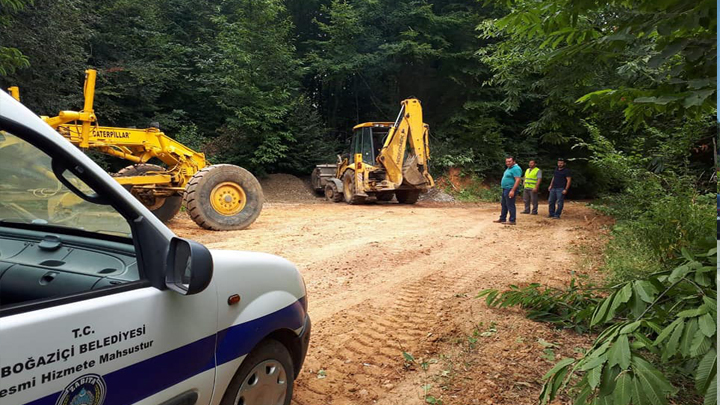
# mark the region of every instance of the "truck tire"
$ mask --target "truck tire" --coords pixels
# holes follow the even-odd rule
[[[189,215],[199,226],[209,230],[238,230],[246,228],[252,224],[260,214],[263,204],[263,195],[261,186],[255,177],[248,171],[238,166],[226,164],[219,164],[206,167],[196,173],[188,183],[184,197],[184,202]]]
[[[333,182],[328,182],[325,187],[325,196],[328,201],[335,202],[340,202],[343,198],[343,194],[342,194],[338,192],[336,184]]]
[[[277,341],[270,339],[261,343],[247,356],[229,384],[220,405],[240,405],[244,404],[267,405],[289,405],[292,399],[294,379],[294,370],[291,357],[286,347]]]
[[[182,196],[176,195],[165,197],[142,195],[133,190],[132,185],[123,185],[129,191],[159,219],[163,222],[171,220],[179,211],[182,205]],[[141,163],[125,167],[115,174],[120,177],[142,176],[152,172],[162,172],[166,170],[162,167],[157,165],[145,163]]]
[[[419,200],[420,190],[398,190],[394,193],[399,204],[414,204]]]
[[[355,174],[353,170],[347,170],[344,174],[342,178],[343,184],[343,196],[346,203],[353,205],[360,204],[365,202],[366,198],[365,196],[358,196],[355,192]]]
[[[395,194],[395,193],[391,191],[392,192],[381,192],[376,194],[376,197],[378,201],[382,201],[387,202],[392,200]]]

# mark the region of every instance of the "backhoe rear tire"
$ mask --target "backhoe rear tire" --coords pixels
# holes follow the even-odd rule
[[[394,193],[399,204],[414,204],[419,200],[420,190],[398,190]]]
[[[262,189],[256,178],[248,171],[238,166],[226,164],[219,164],[206,167],[196,173],[187,185],[184,197],[184,202],[189,215],[199,226],[209,230],[238,230],[248,228],[258,217],[262,209],[264,199]]]
[[[123,185],[129,191],[159,219],[163,222],[171,220],[179,211],[182,205],[182,196],[176,195],[165,197],[156,196],[149,198],[134,191],[132,185]],[[120,177],[143,176],[151,172],[162,172],[166,170],[162,167],[157,165],[145,163],[141,163],[125,167],[116,173]]]
[[[343,196],[346,203],[353,205],[361,204],[366,201],[366,197],[357,195],[355,191],[355,172],[352,170],[347,170],[344,174],[342,178],[343,184]]]

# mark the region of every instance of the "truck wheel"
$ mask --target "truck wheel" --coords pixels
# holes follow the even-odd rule
[[[325,187],[325,196],[328,201],[336,202],[340,202],[343,198],[342,194],[338,192],[336,184],[333,182],[329,182]]]
[[[188,212],[193,221],[203,228],[211,230],[237,230],[246,228],[254,222],[260,214],[263,204],[263,195],[261,186],[255,177],[248,171],[238,166],[226,164],[219,164],[206,167],[196,173],[187,185],[184,200]]]
[[[179,195],[165,196],[159,196],[155,194],[150,190],[143,192],[133,188],[132,185],[123,185],[129,191],[159,219],[163,222],[171,220],[180,210],[182,203],[182,197]],[[150,172],[163,172],[167,169],[157,165],[144,163],[140,163],[126,167],[117,172],[117,176],[122,177],[141,176],[146,175]]]
[[[394,193],[399,204],[414,204],[419,200],[420,190],[398,190]]]
[[[381,192],[376,194],[376,197],[378,201],[386,201],[384,202],[390,201],[392,200],[395,194],[394,192]]]
[[[286,405],[290,404],[293,392],[294,374],[293,364],[289,353],[285,346],[274,340],[267,340],[254,349],[246,358],[231,381],[223,397],[221,405]]]
[[[343,182],[343,196],[346,203],[354,205],[364,203],[367,197],[362,196],[358,196],[355,192],[355,174],[353,170],[347,170],[343,176],[342,180]]]

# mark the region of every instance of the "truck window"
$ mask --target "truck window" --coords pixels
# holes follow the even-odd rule
[[[362,129],[362,147],[361,152],[363,156],[363,162],[367,164],[373,164],[374,160],[373,140],[372,135],[372,127],[366,127]]]
[[[355,164],[355,155],[362,152],[362,129],[358,129],[360,130],[355,131],[353,135],[351,149],[351,153],[350,162]]]
[[[71,295],[140,280],[129,223],[112,207],[85,201],[66,188],[55,176],[51,167],[51,158],[33,145],[8,132],[0,131],[0,310],[14,305]],[[67,171],[63,176],[83,193],[95,193],[83,181]]]
[[[51,158],[29,143],[7,132],[0,132],[0,221],[47,223],[53,225],[75,228],[93,232],[113,234],[126,237],[130,237],[130,227],[123,217],[110,206],[94,204],[81,199],[61,184],[51,170]],[[83,192],[93,192],[79,179],[67,171],[65,176]]]
[[[372,134],[373,140],[374,154],[372,163],[374,164],[375,160],[380,153],[388,135],[389,129],[384,127],[377,127],[373,129]]]

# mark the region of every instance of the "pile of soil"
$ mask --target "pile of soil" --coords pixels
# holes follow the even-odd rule
[[[447,193],[441,188],[435,187],[424,194],[420,194],[419,201],[440,202],[451,203],[456,201],[454,197]]]
[[[289,174],[272,174],[260,180],[266,203],[303,203],[324,202],[324,197],[316,195],[312,188],[309,181]]]
[[[271,174],[266,177],[259,180],[263,190],[266,203],[319,203],[326,202],[323,195],[316,194],[311,185],[309,178],[305,179],[288,174]],[[447,193],[440,187],[435,187],[427,193],[420,195],[419,201],[451,203],[456,201],[452,196]]]

